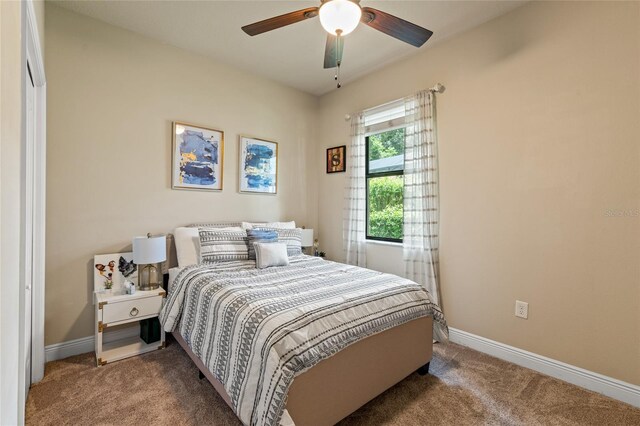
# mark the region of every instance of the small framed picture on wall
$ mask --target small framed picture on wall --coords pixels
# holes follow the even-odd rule
[[[344,145],[327,149],[326,162],[326,172],[329,173],[346,172],[346,146]]]

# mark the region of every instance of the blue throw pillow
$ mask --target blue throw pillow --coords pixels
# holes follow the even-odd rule
[[[256,253],[254,243],[271,243],[278,242],[278,235],[276,231],[270,230],[266,230],[253,229],[247,230],[248,244],[248,255],[250,260],[256,260]]]

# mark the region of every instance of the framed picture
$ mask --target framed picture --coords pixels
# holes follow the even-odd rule
[[[346,172],[346,146],[344,145],[327,149],[326,165],[326,169],[327,173]]]
[[[173,129],[172,189],[223,190],[224,133],[222,131],[174,121]]]
[[[133,262],[133,252],[126,253],[119,253],[99,255],[94,256],[94,265],[93,269],[94,275],[94,291],[99,292],[110,291],[114,294],[125,294],[124,282],[127,280],[137,284],[138,280],[137,266]]]
[[[278,162],[278,143],[250,137],[240,136],[239,163],[239,188],[240,192],[254,193],[273,194],[277,194]]]

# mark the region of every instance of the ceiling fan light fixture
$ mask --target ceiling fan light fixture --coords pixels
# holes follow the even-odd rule
[[[358,4],[349,0],[330,0],[323,3],[320,7],[319,12],[319,16],[322,27],[329,33],[333,35],[339,35],[343,36],[350,33],[357,27],[362,15],[362,10]]]

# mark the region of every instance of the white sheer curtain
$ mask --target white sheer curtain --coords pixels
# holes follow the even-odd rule
[[[403,257],[406,277],[424,286],[436,304],[440,305],[439,264],[439,194],[435,99],[435,95],[431,91],[425,90],[405,99],[405,117],[406,123],[404,173],[404,220]]]
[[[366,206],[365,155],[364,117],[362,113],[352,115],[351,122],[351,142],[347,150],[347,169],[345,189],[343,219],[343,245],[346,263],[363,267],[366,266]]]

